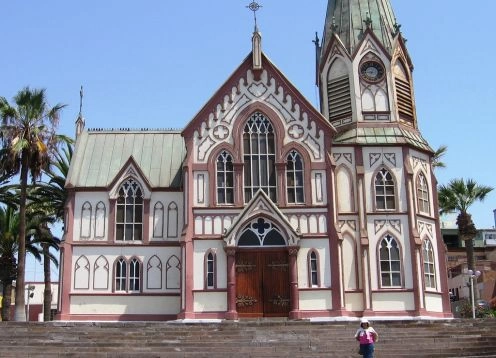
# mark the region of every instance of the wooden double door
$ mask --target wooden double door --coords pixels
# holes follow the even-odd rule
[[[291,309],[289,277],[290,271],[288,260],[288,254],[287,250],[276,250],[267,249],[258,251],[250,250],[236,252],[236,309],[240,317],[287,317]]]

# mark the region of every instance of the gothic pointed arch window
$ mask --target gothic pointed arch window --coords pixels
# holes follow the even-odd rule
[[[116,261],[114,267],[114,292],[121,292],[132,293],[141,292],[141,281],[142,265],[138,258],[134,257],[128,261],[123,257],[119,257]]]
[[[216,289],[217,264],[217,260],[216,255],[214,250],[208,250],[205,256],[204,261],[205,283],[205,289]]]
[[[424,276],[425,288],[436,289],[436,284],[435,261],[435,256],[433,247],[432,243],[429,239],[423,240],[422,252],[424,272]]]
[[[122,257],[116,261],[115,266],[115,291],[118,292],[127,291],[127,264],[126,260]]]
[[[396,239],[387,233],[380,243],[379,253],[380,261],[381,287],[402,287],[402,267],[400,247]]]
[[[395,183],[391,174],[387,169],[383,168],[375,175],[375,204],[377,210],[395,210],[396,208]]]
[[[269,221],[267,221],[263,218],[260,218],[253,222],[252,222],[246,226],[238,241],[238,246],[285,246],[286,242],[283,237],[279,228]]]
[[[140,292],[141,290],[141,262],[136,258],[132,258],[129,263],[129,292]]]
[[[245,202],[249,202],[259,189],[263,190],[269,197],[272,201],[276,201],[277,188],[276,183],[275,152],[275,138],[273,126],[269,120],[265,115],[259,112],[255,112],[248,120],[245,126],[243,134],[244,164],[244,198]]]
[[[216,174],[217,178],[217,204],[234,204],[234,179],[233,160],[231,154],[224,150],[220,154],[217,158]]]
[[[132,178],[128,178],[122,185],[119,190],[116,206],[116,240],[123,241],[138,241],[142,240],[143,230],[143,203],[144,199],[143,195],[143,191],[139,183]]]
[[[287,155],[286,172],[287,202],[295,204],[300,203],[304,203],[304,168],[303,161],[301,155],[295,150],[293,150]]]
[[[307,260],[308,264],[308,269],[309,281],[310,287],[320,287],[320,282],[319,261],[319,257],[318,253],[315,249],[311,249],[308,254]]]
[[[418,211],[425,214],[430,215],[429,193],[429,189],[425,175],[421,173],[417,176],[416,185],[417,197]]]

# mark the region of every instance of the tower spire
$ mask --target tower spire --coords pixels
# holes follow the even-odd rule
[[[349,54],[353,54],[356,48],[360,43],[363,38],[363,32],[369,28],[379,40],[385,49],[391,50],[394,38],[398,31],[397,26],[398,26],[389,0],[354,0],[352,5],[344,3],[352,3],[348,0],[329,0],[327,10],[324,32],[324,36],[322,41],[323,55],[327,47],[333,34],[339,37]]]

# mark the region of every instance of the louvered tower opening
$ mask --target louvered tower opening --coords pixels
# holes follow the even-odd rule
[[[347,117],[352,115],[351,94],[350,85],[348,76],[343,76],[338,78],[329,80],[328,83],[328,99],[329,117],[330,121]]]
[[[406,117],[405,119],[409,120],[413,120],[413,108],[411,91],[409,83],[399,78],[396,78],[396,85],[398,105],[400,117],[402,118]]]

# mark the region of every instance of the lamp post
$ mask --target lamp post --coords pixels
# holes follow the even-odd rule
[[[475,319],[475,308],[474,289],[474,279],[475,277],[477,283],[477,279],[481,274],[481,272],[479,271],[467,270],[467,275],[469,275],[471,292],[472,315],[472,318]]]
[[[29,319],[30,307],[30,297],[31,299],[34,295],[35,286],[33,285],[29,285],[26,287],[27,293],[27,312],[26,321],[28,321],[29,323],[30,317]]]

